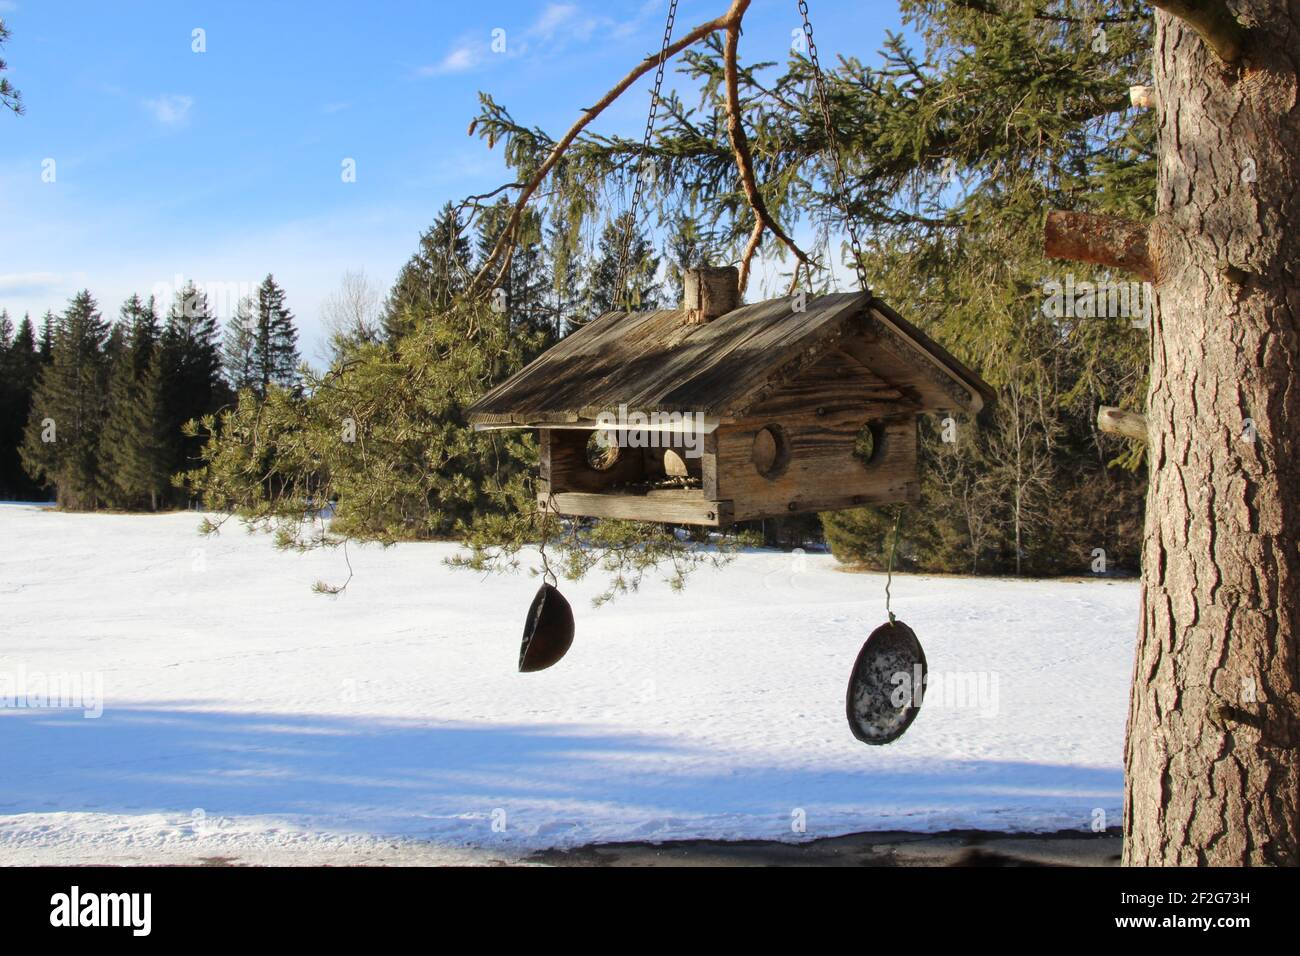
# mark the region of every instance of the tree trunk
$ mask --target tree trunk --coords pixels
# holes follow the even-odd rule
[[[1014,517],[1015,561],[1016,577],[1022,576],[1022,535],[1021,512],[1021,496],[1019,483],[1017,483],[1017,489],[1015,494]]]
[[[1153,60],[1159,142],[1158,208],[1150,239],[1156,274],[1148,409],[1150,477],[1145,526],[1142,612],[1127,733],[1124,864],[1132,865],[1300,864],[1300,696],[1297,685],[1297,624],[1300,617],[1300,350],[1296,327],[1300,314],[1300,120],[1296,72],[1300,59],[1300,20],[1292,2],[1240,0],[1232,5],[1251,32],[1238,70],[1224,65],[1188,25],[1158,10]]]

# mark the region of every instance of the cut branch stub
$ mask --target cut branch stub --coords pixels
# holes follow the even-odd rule
[[[1134,108],[1145,109],[1150,109],[1155,107],[1155,96],[1153,87],[1144,85],[1135,85],[1130,87],[1130,103]]]
[[[1247,31],[1236,19],[1223,0],[1151,0],[1153,6],[1183,21],[1194,30],[1224,63],[1233,64],[1239,60],[1246,37]]]
[[[1144,279],[1154,281],[1157,275],[1149,247],[1149,232],[1145,225],[1118,217],[1080,212],[1051,211],[1047,216],[1044,234],[1044,250],[1049,257],[1106,266],[1126,270]]]
[[[1097,421],[1099,430],[1105,433],[1138,440],[1145,442],[1148,440],[1147,420],[1144,415],[1109,406],[1100,406]]]

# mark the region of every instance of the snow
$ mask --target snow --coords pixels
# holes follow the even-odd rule
[[[844,716],[845,685],[859,646],[884,617],[882,575],[844,573],[830,555],[751,552],[718,570],[698,571],[680,595],[656,581],[600,610],[589,606],[600,582],[560,583],[578,617],[574,649],[556,668],[531,675],[515,672],[524,613],[539,582],[528,575],[484,577],[443,565],[456,546],[437,543],[349,549],[355,576],[342,596],[312,594],[313,581],[340,583],[348,576],[341,552],[283,553],[231,522],[215,538],[197,535],[199,515],[77,515],[15,505],[0,509],[0,824],[0,863],[174,862],[216,857],[248,862],[480,862],[519,859],[537,848],[603,841],[697,838],[802,840],[863,830],[1052,830],[1120,823],[1122,746],[1138,601],[1135,583],[1104,580],[1022,581],[935,576],[895,576],[892,607],[919,634],[936,682],[908,734],[890,746],[870,748],[853,740]],[[75,707],[36,707],[44,685],[81,681]]]

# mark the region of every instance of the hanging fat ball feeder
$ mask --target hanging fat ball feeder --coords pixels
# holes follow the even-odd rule
[[[898,529],[902,524],[902,507],[894,517],[893,535],[889,544],[889,563],[885,578],[885,614],[889,619],[874,631],[859,651],[849,678],[849,690],[845,697],[845,710],[849,718],[849,729],[862,743],[875,745],[891,743],[903,735],[917,718],[926,688],[926,655],[915,632],[894,616],[889,589],[893,583],[893,562],[898,550]]]
[[[533,600],[528,612],[521,644],[518,668],[520,672],[535,672],[551,667],[567,653],[573,643],[575,623],[571,605],[551,583],[543,583]]]
[[[858,740],[870,745],[888,744],[902,735],[919,713],[927,665],[922,647],[914,632],[904,623],[895,619],[878,626],[860,650],[851,673],[846,700],[846,711],[851,732]]]
[[[850,730],[857,739],[870,745],[882,745],[892,742],[906,731],[919,712],[924,693],[927,664],[922,646],[912,629],[896,618],[891,608],[892,575],[903,512],[901,507],[895,517],[889,552],[885,589],[887,622],[872,632],[858,654],[851,675],[846,696],[846,711]]]

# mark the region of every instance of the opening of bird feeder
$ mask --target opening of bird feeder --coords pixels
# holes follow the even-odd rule
[[[868,422],[860,430],[855,440],[854,451],[855,455],[863,464],[868,465],[874,464],[881,457],[884,441],[884,430],[880,422]]]
[[[586,458],[588,466],[594,470],[600,472],[608,471],[618,463],[621,454],[621,450],[614,431],[593,430],[586,443]]]
[[[789,444],[784,430],[778,425],[773,424],[760,429],[755,435],[752,451],[752,461],[759,474],[770,479],[778,477],[785,469],[789,461]]]

